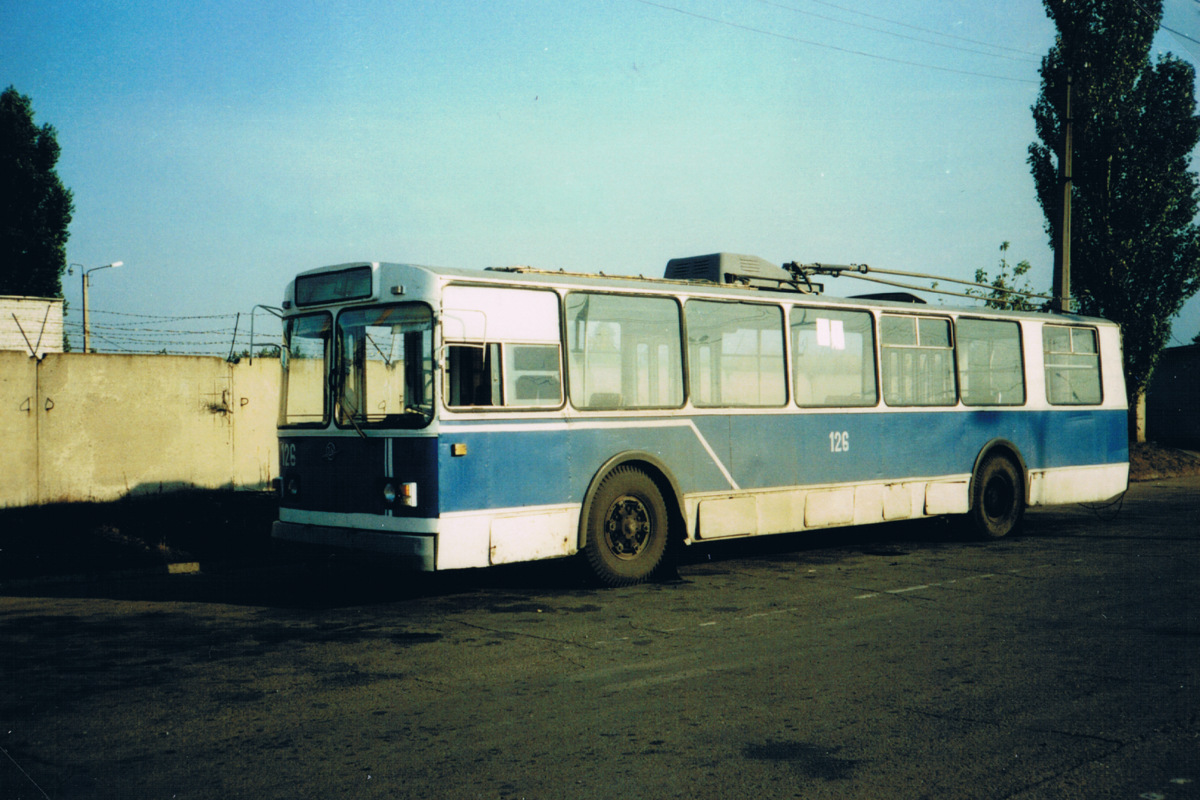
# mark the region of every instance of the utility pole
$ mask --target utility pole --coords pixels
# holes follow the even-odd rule
[[[1073,124],[1071,104],[1072,77],[1068,68],[1066,80],[1066,90],[1063,146],[1059,162],[1062,193],[1062,216],[1060,223],[1058,239],[1055,243],[1055,257],[1052,294],[1054,298],[1053,303],[1057,312],[1066,313],[1071,311],[1070,290],[1071,207],[1072,193]]]
[[[81,269],[82,277],[82,296],[83,318],[83,353],[90,353],[90,332],[89,315],[88,290],[90,282],[89,277],[89,273],[104,269],[119,267],[123,265],[123,261],[118,261],[106,265],[88,270]]]
[[[90,338],[89,315],[88,294],[89,280],[87,270],[82,270],[82,301],[83,321],[82,325],[83,333],[83,353],[90,353]]]

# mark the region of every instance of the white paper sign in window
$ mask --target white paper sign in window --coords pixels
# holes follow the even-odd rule
[[[819,346],[828,347],[840,351],[845,350],[845,341],[843,321],[838,319],[816,318],[816,324],[817,342]]]

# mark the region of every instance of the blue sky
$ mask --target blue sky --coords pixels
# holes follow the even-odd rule
[[[1035,284],[1048,288],[1052,260],[1025,160],[1040,57],[1053,42],[1053,29],[1037,0],[1002,3],[955,0],[579,0],[575,2],[323,2],[6,0],[0,7],[0,82],[32,97],[38,123],[54,124],[63,153],[58,172],[76,198],[67,259],[90,268],[121,259],[125,266],[92,276],[91,308],[128,314],[197,315],[249,312],[256,304],[278,305],[288,278],[302,269],[355,260],[389,260],[472,268],[520,263],[555,269],[658,275],[669,258],[723,250],[756,254],[772,261],[857,262],[968,279],[978,267],[994,270],[1004,240],[1010,261],[1031,260]],[[1165,24],[1200,40],[1200,3],[1166,0]],[[1189,342],[1200,329],[1200,300],[1193,299],[1174,328],[1176,343]],[[1195,62],[1199,46],[1163,33],[1157,43]],[[868,283],[829,284],[831,295],[866,291]],[[78,273],[63,285],[78,314]]]

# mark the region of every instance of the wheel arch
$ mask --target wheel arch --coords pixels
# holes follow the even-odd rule
[[[968,487],[968,497],[973,500],[975,493],[975,482],[982,466],[986,460],[994,456],[1002,456],[1011,460],[1020,472],[1023,490],[1024,502],[1028,505],[1030,487],[1029,472],[1019,448],[1011,441],[1001,438],[995,438],[986,443],[978,454],[974,462]]]
[[[616,468],[624,466],[635,467],[645,473],[656,485],[666,505],[669,519],[668,541],[678,539],[686,529],[683,511],[683,494],[671,471],[659,458],[645,451],[627,451],[610,457],[594,474],[586,491],[579,516],[577,540],[578,550],[582,551],[587,543],[587,529],[594,498],[602,482]]]

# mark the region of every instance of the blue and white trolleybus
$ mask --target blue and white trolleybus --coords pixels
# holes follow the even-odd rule
[[[472,271],[386,263],[354,263],[304,271],[286,288],[279,429],[281,508],[272,536],[290,542],[389,554],[424,572],[581,555],[601,582],[616,586],[648,579],[663,562],[669,545],[945,515],[962,515],[982,537],[1003,537],[1020,524],[1026,506],[1105,501],[1128,488],[1128,441],[1119,328],[1099,318],[823,296],[799,273],[746,255],[718,254],[671,261],[664,279],[582,275],[517,268]]]

